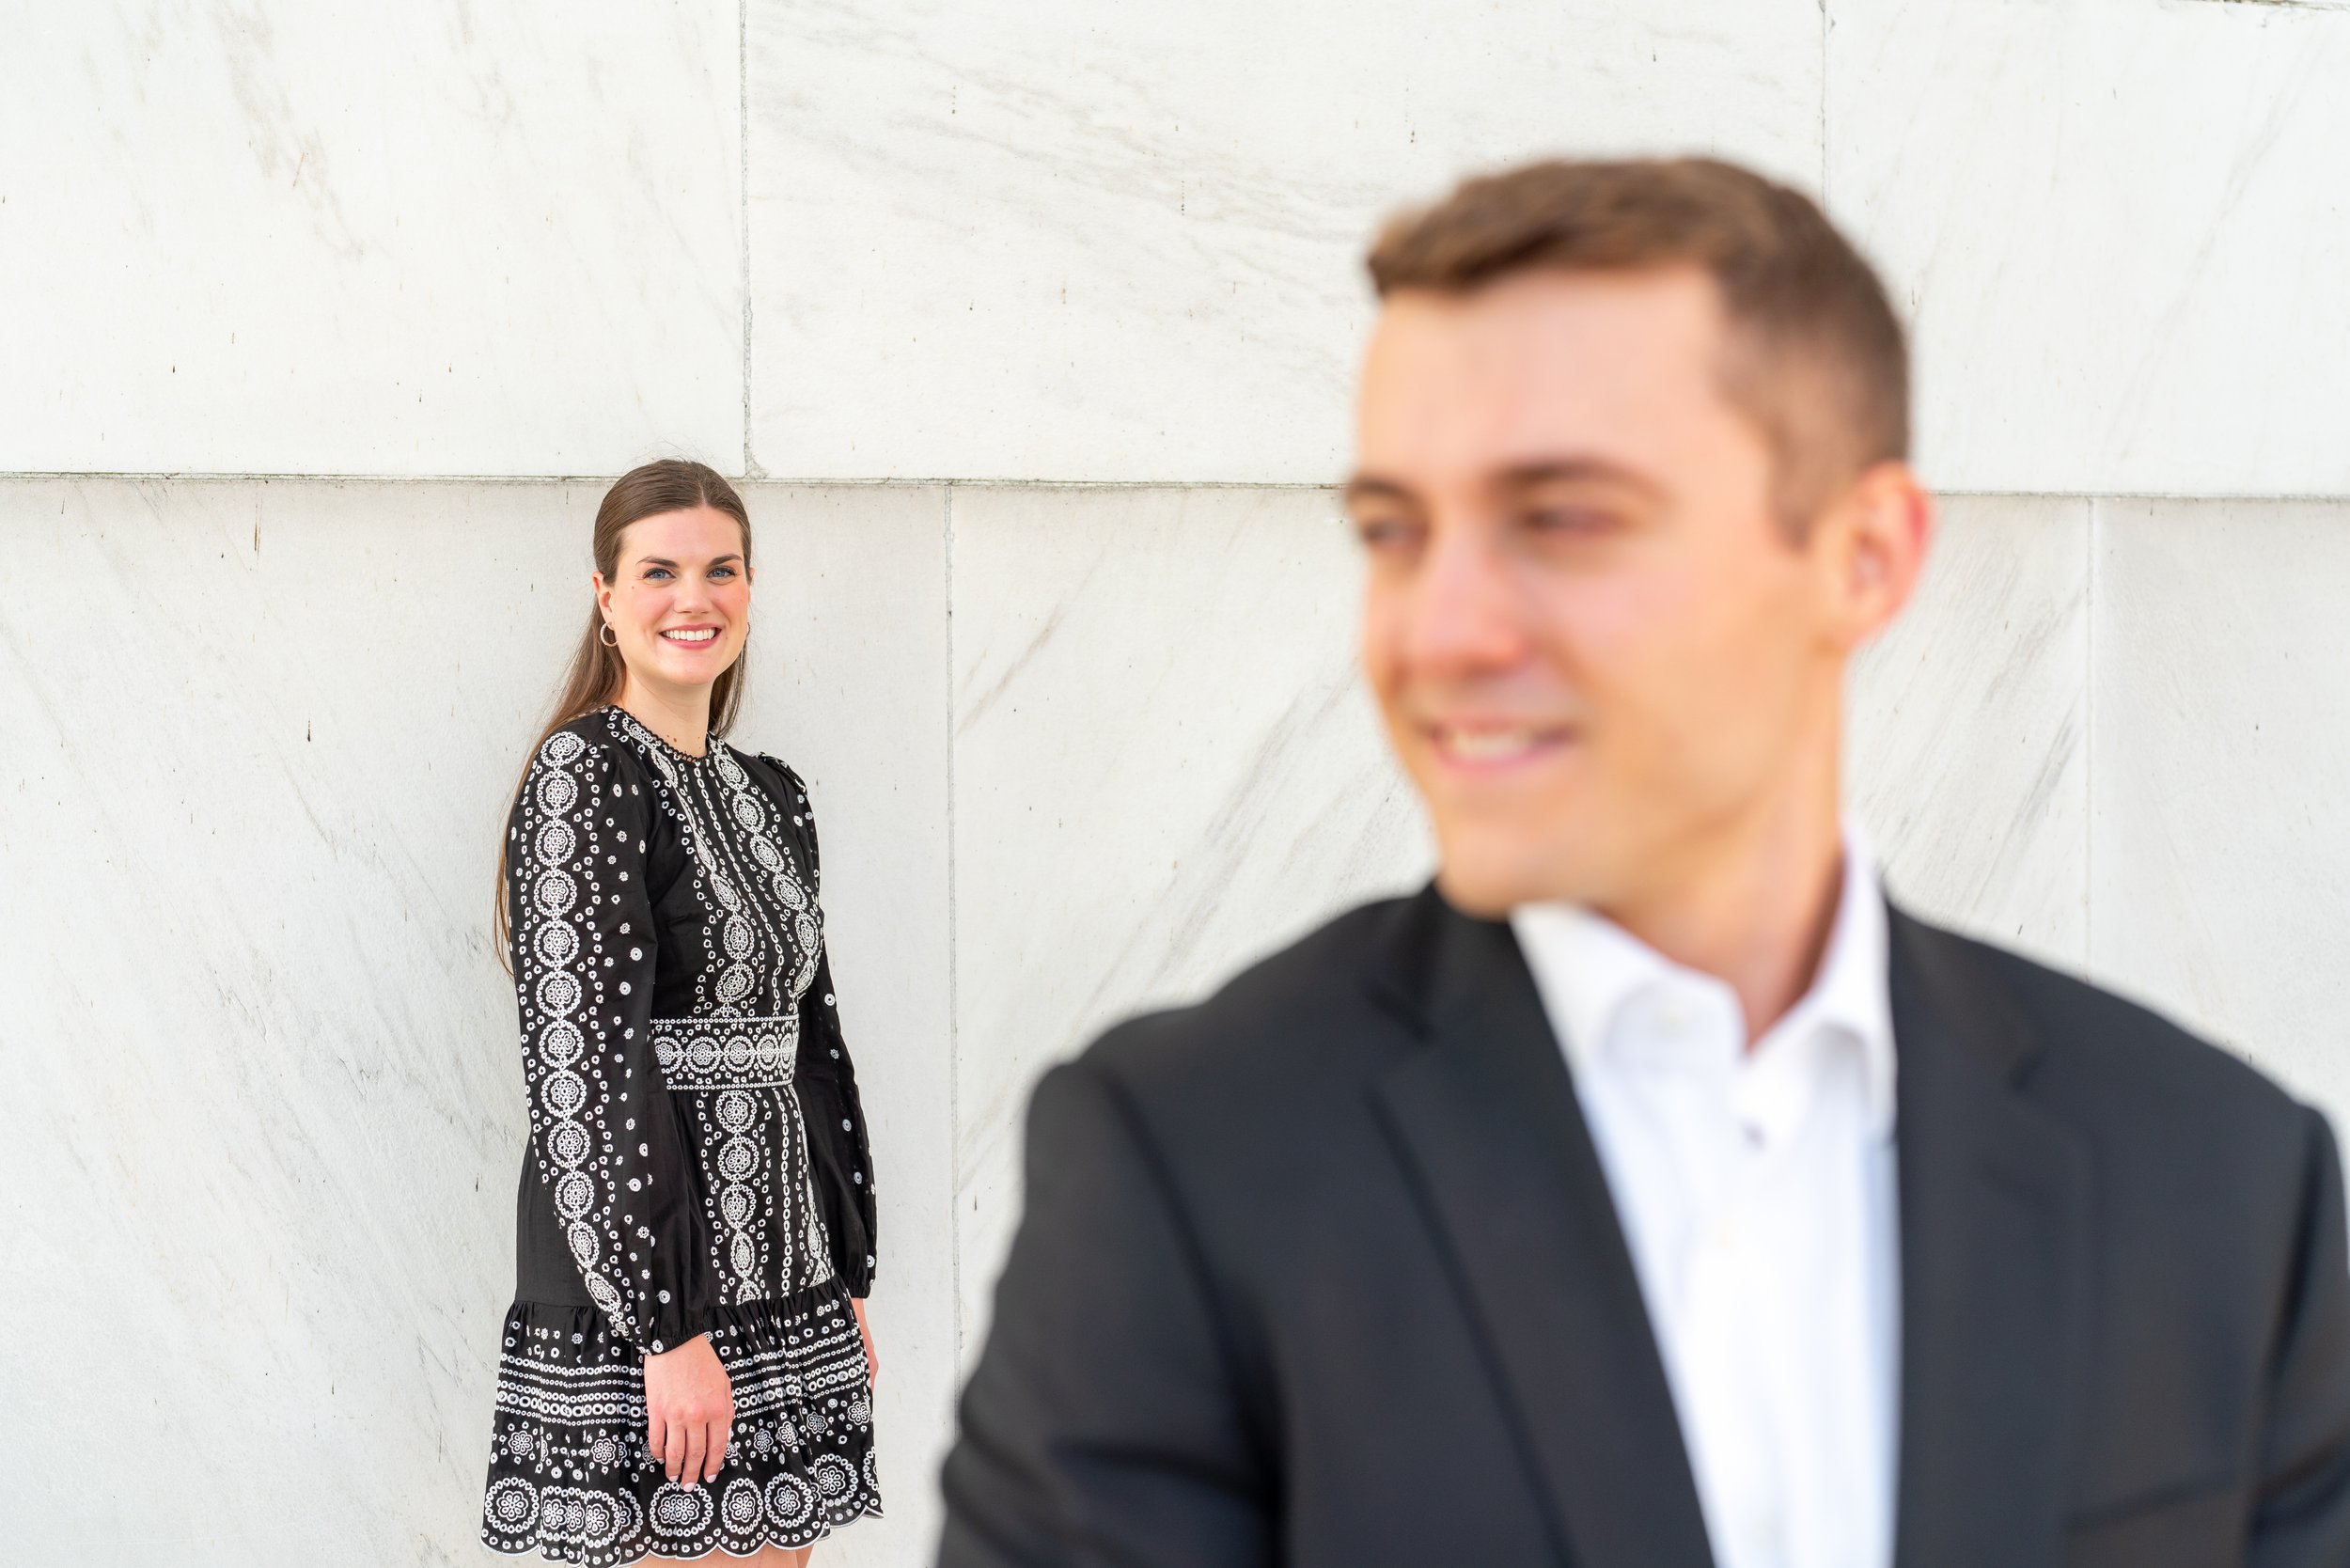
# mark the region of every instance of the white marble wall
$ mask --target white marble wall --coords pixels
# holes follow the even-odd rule
[[[0,55],[0,241],[8,308],[0,309],[0,470],[480,475],[614,473],[652,450],[677,450],[738,470],[744,420],[739,11],[734,0],[511,0],[368,6],[251,0],[191,7],[152,0],[110,3],[9,7]]]
[[[10,1544],[54,1562],[472,1561],[499,1323],[512,1290],[512,1194],[525,1133],[509,990],[488,940],[497,838],[523,754],[586,612],[586,539],[598,485],[58,479],[0,482],[0,791],[8,807],[0,870],[1,1184],[11,1212],[0,1406],[19,1414],[0,1446],[0,1512]],[[746,738],[802,767],[822,819],[837,975],[871,1113],[888,1255],[871,1309],[888,1356],[879,1394],[890,1520],[860,1529],[856,1562],[915,1561],[932,1528],[925,1501],[953,1372],[948,951],[946,602],[942,490],[752,488],[760,571]]]
[[[1187,996],[1345,903],[1416,883],[1430,847],[1350,667],[1356,562],[1335,509],[1369,227],[1463,169],[1564,149],[1701,148],[1814,187],[1881,260],[1917,326],[1923,462],[1954,495],[1919,606],[1855,671],[1850,781],[1901,893],[1921,909],[2133,991],[2211,1031],[2350,1121],[2348,833],[2326,808],[2350,754],[2350,640],[2333,605],[2350,568],[2350,210],[2341,201],[2350,21],[2339,8],[2160,0],[1510,0],[1443,15],[1393,0],[1275,8],[679,0],[658,8],[431,0],[393,14],[243,0],[194,11],[138,3],[26,11],[0,55],[0,1183],[12,1222],[0,1329],[0,1550],[66,1565],[479,1562],[473,1537],[522,1124],[507,992],[484,939],[503,793],[578,620],[595,478],[672,451],[749,477],[761,566],[749,738],[804,766],[823,816],[838,964],[883,1168],[883,1477],[891,1513],[819,1554],[849,1568],[921,1562],[938,1524],[931,1479],[1016,1205],[1019,1116],[1036,1071],[1127,1010]]]
[[[1684,146],[1732,153],[1808,182],[1816,175],[1821,136],[1821,21],[1816,0],[1511,0],[1432,8],[1421,0],[1194,0],[1190,5],[1101,7],[1083,0],[750,0],[751,449],[768,471],[800,476],[1328,482],[1344,460],[1353,352],[1368,309],[1359,259],[1365,234],[1401,200],[1436,196],[1462,169],[1558,150]]]
[[[1931,478],[1959,489],[2214,495],[2350,493],[2350,204],[2342,199],[2350,156],[2350,10],[2202,0],[1829,0],[1825,187],[1830,208],[1878,258],[1917,327],[1922,456]]]

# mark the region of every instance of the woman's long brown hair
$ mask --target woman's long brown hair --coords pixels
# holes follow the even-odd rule
[[[735,519],[741,530],[743,561],[747,572],[751,557],[751,526],[744,503],[726,478],[703,463],[675,459],[649,463],[624,475],[608,489],[597,511],[590,546],[595,567],[608,585],[616,579],[622,536],[630,525],[648,517],[708,506]],[[539,748],[556,729],[618,698],[623,688],[626,669],[618,649],[602,641],[603,619],[594,602],[552,713],[528,749],[513,792],[518,795]],[[730,730],[740,705],[746,674],[741,656],[713,682],[710,729],[722,738]],[[494,944],[501,964],[511,975],[510,919],[508,905],[506,839],[500,835],[494,921]]]

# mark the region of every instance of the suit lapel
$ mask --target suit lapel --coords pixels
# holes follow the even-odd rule
[[[1694,1483],[1632,1262],[1559,1050],[1510,927],[1458,915],[1432,890],[1423,892],[1408,951],[1390,954],[1388,992],[1425,1043],[1388,1070],[1376,1090],[1381,1114],[1446,1250],[1493,1361],[1496,1384],[1551,1515],[1577,1568],[1707,1568],[1711,1561]]]
[[[1896,1134],[1902,1262],[1902,1403],[1896,1568],[2054,1568],[2060,1549],[2068,1387],[2084,1309],[2090,1192],[2087,1155],[2071,1134],[2012,1088],[2037,1048],[1982,960],[1958,940],[1893,910],[1890,924],[1891,995],[1898,1065]]]

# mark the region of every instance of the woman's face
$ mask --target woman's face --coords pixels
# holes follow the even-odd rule
[[[623,529],[613,578],[594,575],[599,604],[633,682],[653,688],[683,689],[708,686],[739,657],[748,630],[751,574],[743,554],[742,531],[732,517],[707,506],[641,518]]]

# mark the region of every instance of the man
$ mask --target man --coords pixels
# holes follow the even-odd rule
[[[1807,198],[1721,163],[1548,164],[1478,181],[1388,228],[1370,259],[1382,304],[1363,376],[1350,511],[1369,556],[1362,664],[1441,849],[1432,888],[1345,915],[1197,1006],[1127,1022],[1040,1084],[1029,1121],[1027,1208],[947,1468],[946,1567],[1558,1564],[1590,1568],[1983,1568],[2350,1564],[2350,1265],[2336,1149],[2322,1119],[2239,1062],[2109,995],[1889,907],[1839,792],[1843,666],[1910,596],[1931,532],[1931,505],[1909,468],[1903,334],[1875,277]]]

